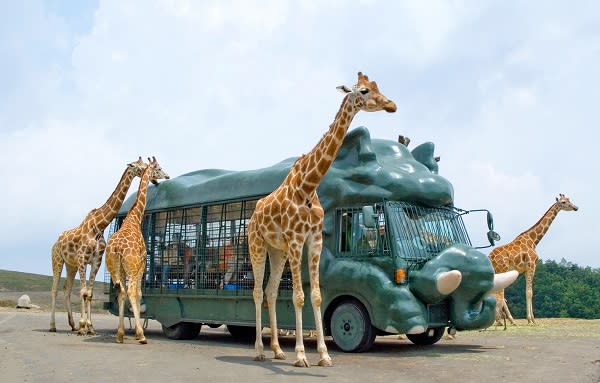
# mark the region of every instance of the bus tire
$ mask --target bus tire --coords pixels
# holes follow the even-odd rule
[[[256,327],[243,326],[233,325],[227,325],[227,329],[232,336],[237,339],[247,342],[255,342]]]
[[[199,333],[201,329],[202,324],[198,323],[186,322],[181,322],[169,327],[162,325],[163,332],[167,338],[175,340],[181,340],[194,339]]]
[[[331,334],[336,345],[344,352],[363,352],[369,350],[372,346],[375,340],[376,334],[367,311],[361,303],[353,299],[343,301],[336,306],[330,318],[330,328]]]
[[[431,328],[427,329],[424,333],[418,334],[406,334],[407,338],[413,343],[417,345],[432,345],[439,341],[444,334],[445,328],[443,327],[436,328]]]

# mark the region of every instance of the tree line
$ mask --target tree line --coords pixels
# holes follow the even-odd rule
[[[600,269],[595,269],[588,267],[582,267],[567,261],[563,258],[559,263],[549,260],[545,261],[539,260],[537,264],[533,284],[533,302],[534,314],[536,318],[567,318],[600,319]],[[525,278],[522,273],[517,280],[505,290],[505,297],[514,318],[526,318]]]

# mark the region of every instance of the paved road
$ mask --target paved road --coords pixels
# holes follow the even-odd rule
[[[13,309],[0,311],[0,382],[65,382],[69,381],[112,382],[123,379],[127,382],[308,382],[323,378],[332,383],[341,382],[430,382],[531,381],[600,382],[600,338],[581,336],[570,337],[522,336],[500,331],[471,332],[459,333],[455,341],[443,340],[431,347],[418,347],[405,340],[398,340],[392,337],[378,338],[372,351],[364,354],[347,354],[339,351],[329,339],[328,346],[335,365],[331,368],[313,367],[305,369],[292,367],[291,360],[269,360],[261,363],[252,361],[254,354],[253,345],[234,340],[223,328],[211,329],[204,327],[198,338],[188,341],[173,341],[164,337],[158,322],[150,321],[146,334],[149,344],[141,345],[136,342],[131,331],[127,332],[124,344],[116,344],[114,334],[118,319],[112,315],[97,314],[93,317],[98,336],[79,337],[67,330],[66,313],[57,313],[57,333],[48,333],[49,312],[17,311]],[[316,364],[317,358],[315,339],[307,339],[306,345],[309,361]],[[284,337],[281,343],[289,358],[293,359],[294,338]]]

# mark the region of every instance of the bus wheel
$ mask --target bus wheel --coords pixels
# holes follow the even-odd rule
[[[355,300],[347,300],[340,303],[334,310],[331,316],[330,323],[331,334],[336,345],[344,352],[363,352],[369,350],[374,342],[376,335],[371,323],[368,313],[362,304]]]
[[[214,328],[212,329],[218,328],[222,326],[222,324],[216,323],[209,323],[206,325],[210,328]]]
[[[417,345],[432,345],[439,341],[444,334],[445,328],[443,327],[436,328],[431,328],[427,329],[424,333],[418,334],[406,334],[407,338],[413,343]]]
[[[256,328],[254,327],[243,326],[231,325],[227,325],[227,329],[231,335],[235,338],[239,340],[250,342],[256,341],[255,340]]]
[[[202,324],[198,323],[185,322],[181,322],[169,327],[162,325],[163,332],[167,338],[177,340],[194,339],[199,333],[201,329]]]

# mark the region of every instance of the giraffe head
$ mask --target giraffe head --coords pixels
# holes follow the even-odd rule
[[[372,112],[383,110],[391,113],[395,112],[397,108],[395,103],[389,99],[379,91],[378,87],[375,81],[369,81],[368,76],[362,74],[362,72],[358,72],[358,82],[351,89],[344,85],[336,87],[340,91],[347,94],[351,101],[357,109]]]
[[[141,177],[142,174],[148,165],[142,160],[141,155],[137,160],[127,164],[128,168],[129,171],[133,173],[135,177]]]
[[[563,194],[559,194],[559,197],[556,198],[556,203],[560,210],[569,211],[577,211],[578,207],[571,202],[568,197]]]
[[[168,174],[164,171],[163,171],[161,167],[153,155],[152,159],[148,158],[150,169],[150,180],[154,185],[158,185],[158,180],[161,179],[168,179],[170,178]]]

